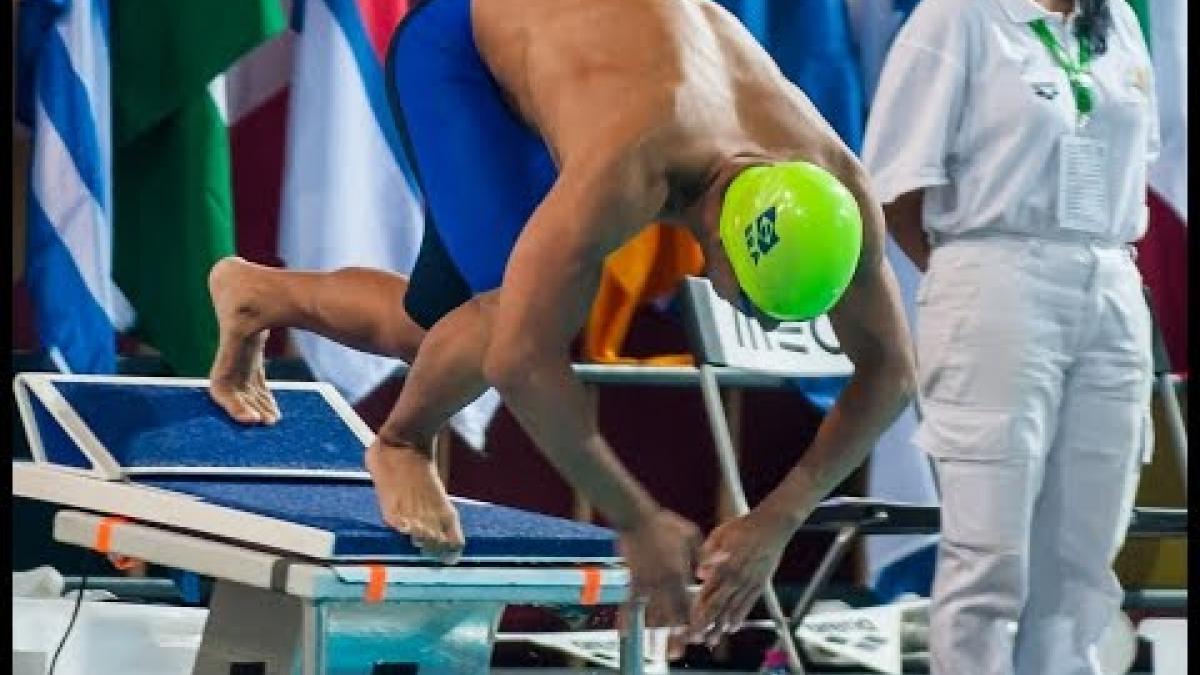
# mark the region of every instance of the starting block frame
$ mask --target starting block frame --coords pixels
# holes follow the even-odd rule
[[[616,604],[625,601],[629,576],[624,568],[550,569],[509,567],[363,566],[328,564],[218,541],[147,524],[66,509],[55,516],[54,537],[60,542],[94,549],[101,540],[106,551],[218,579],[194,675],[226,675],[234,663],[265,663],[267,675],[369,673],[380,664],[411,666],[419,672],[486,672],[501,612],[507,604],[538,605]],[[621,664],[640,664],[643,658],[640,639],[623,639]],[[626,618],[639,625],[639,607],[626,610]],[[622,668],[623,673],[641,672],[639,667]]]
[[[19,373],[13,379],[14,396],[34,461],[40,464],[52,464],[61,469],[107,480],[114,480],[143,475],[221,475],[238,476],[307,477],[316,473],[323,477],[369,480],[369,474],[360,468],[354,469],[350,463],[337,467],[306,468],[272,467],[265,469],[248,466],[145,466],[124,462],[99,438],[57,387],[59,383],[156,387],[206,389],[209,380],[199,378],[145,377],[43,373]],[[310,393],[319,396],[351,434],[367,447],[374,439],[374,434],[331,384],[316,382],[271,381],[272,392]],[[67,454],[44,438],[40,424],[43,420],[42,411],[51,418],[73,446]]]
[[[487,673],[501,613],[506,605],[584,606],[622,604],[628,635],[620,644],[620,672],[641,673],[644,665],[643,606],[626,602],[630,578],[615,551],[613,533],[596,527],[457,498],[469,543],[459,564],[445,567],[430,560],[379,521],[368,473],[346,469],[360,464],[371,433],[330,386],[310,383],[270,383],[275,392],[308,392],[307,402],[281,397],[295,406],[315,405],[332,440],[306,458],[303,450],[319,441],[311,438],[246,458],[243,451],[273,430],[228,425],[207,403],[204,380],[23,374],[13,382],[36,461],[12,463],[13,494],[63,506],[54,519],[53,538],[115,557],[132,558],[215,578],[216,585],[194,674],[223,675],[239,664],[262,664],[269,675],[362,675],[377,672]],[[357,503],[327,511],[298,504],[319,491],[331,489]],[[205,431],[233,445],[203,456]],[[239,482],[259,499],[221,495]],[[500,532],[482,522],[486,513],[505,518]],[[162,428],[168,428],[176,444],[158,448]],[[185,411],[158,409],[177,399]],[[188,460],[171,467],[171,451]],[[512,538],[509,551],[496,543]]]

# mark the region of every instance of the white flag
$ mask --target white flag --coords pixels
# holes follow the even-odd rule
[[[1156,94],[1159,113],[1161,147],[1159,157],[1149,168],[1149,181],[1151,186],[1176,212],[1185,224],[1187,220],[1187,179],[1188,169],[1187,146],[1187,0],[1152,0],[1149,4],[1150,41],[1155,74]]]

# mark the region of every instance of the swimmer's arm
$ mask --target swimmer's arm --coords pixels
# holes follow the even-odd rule
[[[519,422],[558,471],[620,530],[631,529],[659,507],[622,465],[598,431],[584,388],[570,367],[569,345],[585,320],[597,288],[605,255],[652,219],[666,194],[665,187],[625,169],[564,173],[523,230],[509,262],[499,297],[491,336],[484,360],[485,377],[498,391]]]
[[[931,250],[930,244],[923,227],[922,213],[923,209],[923,190],[917,189],[900,195],[893,201],[883,207],[888,230],[900,248],[921,272],[926,271]]]
[[[823,420],[815,438],[796,466],[756,510],[780,516],[792,531],[803,523],[815,506],[862,464],[879,438],[909,402],[915,390],[915,368],[908,329],[895,276],[884,255],[885,234],[882,209],[870,193],[861,170],[851,169],[839,177],[855,196],[863,215],[864,242],[858,270],[847,292],[829,315],[843,349],[854,365],[854,372],[836,403]]]

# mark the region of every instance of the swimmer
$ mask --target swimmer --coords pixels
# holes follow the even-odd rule
[[[692,640],[740,623],[768,582],[789,539],[819,501],[852,472],[912,396],[914,367],[896,282],[884,256],[884,220],[861,165],[803,93],[790,82],[736,18],[708,0],[525,0],[428,0],[413,9],[392,40],[386,70],[391,104],[426,201],[425,240],[410,278],[362,268],[324,273],[271,269],[231,258],[217,264],[209,277],[222,337],[211,373],[211,395],[232,417],[247,424],[272,423],[280,416],[262,375],[262,347],[269,329],[285,327],[311,331],[358,349],[404,359],[412,365],[403,390],[366,456],[384,520],[430,554],[452,562],[465,546],[458,518],[434,467],[432,439],[448,418],[491,386],[558,472],[616,529],[636,595],[647,600],[647,626],[688,626]],[[719,295],[766,321],[807,319],[827,312],[855,372],[802,458],[775,489],[748,514],[719,526],[704,542],[696,526],[659,505],[620,463],[590,416],[585,391],[570,367],[569,347],[588,314],[605,258],[653,221],[687,227],[703,249],[707,275]],[[694,604],[686,589],[698,574],[704,585]]]

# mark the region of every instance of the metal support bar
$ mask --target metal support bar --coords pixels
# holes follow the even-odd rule
[[[87,590],[104,590],[112,593],[121,599],[135,599],[149,601],[164,601],[177,602],[181,600],[181,595],[174,582],[169,579],[146,577],[86,577],[86,584],[81,576],[63,576],[65,593],[83,588]]]
[[[837,532],[833,543],[813,576],[805,588],[793,609],[789,624],[792,629],[798,626],[812,606],[832,575],[836,566],[847,552],[850,545],[858,534],[860,526],[856,524],[843,527]]]
[[[320,604],[314,601],[307,601],[303,603],[302,614],[302,675],[324,675],[327,671],[326,662],[325,635],[326,631],[325,620],[325,608]]]
[[[645,614],[645,602],[632,599],[621,607],[623,618],[624,631],[620,638],[620,672],[624,675],[641,675],[643,671],[644,654]]]
[[[733,445],[720,395],[720,391],[715,369],[711,365],[705,364],[700,367],[701,389],[715,444],[724,484],[729,491],[733,508],[738,516],[748,513],[749,508],[742,484]],[[791,635],[787,618],[772,584],[768,579],[763,594],[768,612],[774,623],[780,644],[788,658],[789,666],[794,672],[802,675],[805,671],[794,640]]]
[[[1183,484],[1185,501],[1187,492],[1187,460],[1188,454],[1186,429],[1176,393],[1172,375],[1168,372],[1156,375],[1156,386],[1162,402],[1168,430],[1171,436],[1171,442],[1174,449],[1179,467],[1179,476]]]
[[[592,385],[615,385],[669,387],[698,387],[701,379],[700,369],[694,366],[653,366],[645,365],[574,363],[571,367],[581,382]],[[709,366],[722,386],[744,388],[780,389],[788,386],[790,378],[780,375],[726,366]],[[400,363],[392,373],[393,379],[407,376],[408,366]]]
[[[697,386],[700,378],[698,370],[695,366],[648,366],[644,365],[575,363],[572,367],[580,380],[586,383],[606,385],[656,386],[690,387]],[[715,370],[722,385],[749,388],[781,388],[787,385],[790,378],[780,375],[718,365]],[[315,380],[302,359],[291,357],[267,358],[264,363],[269,381],[286,380],[311,381]],[[137,356],[118,357],[117,374],[140,376],[163,376],[171,374],[171,368],[159,357]],[[41,353],[14,351],[11,355],[12,372],[57,372]],[[403,379],[409,372],[408,364],[401,363],[390,374],[391,378]]]
[[[1188,603],[1188,592],[1186,588],[1180,589],[1167,588],[1155,589],[1126,589],[1122,607],[1128,610],[1137,610],[1150,609],[1187,612]]]

